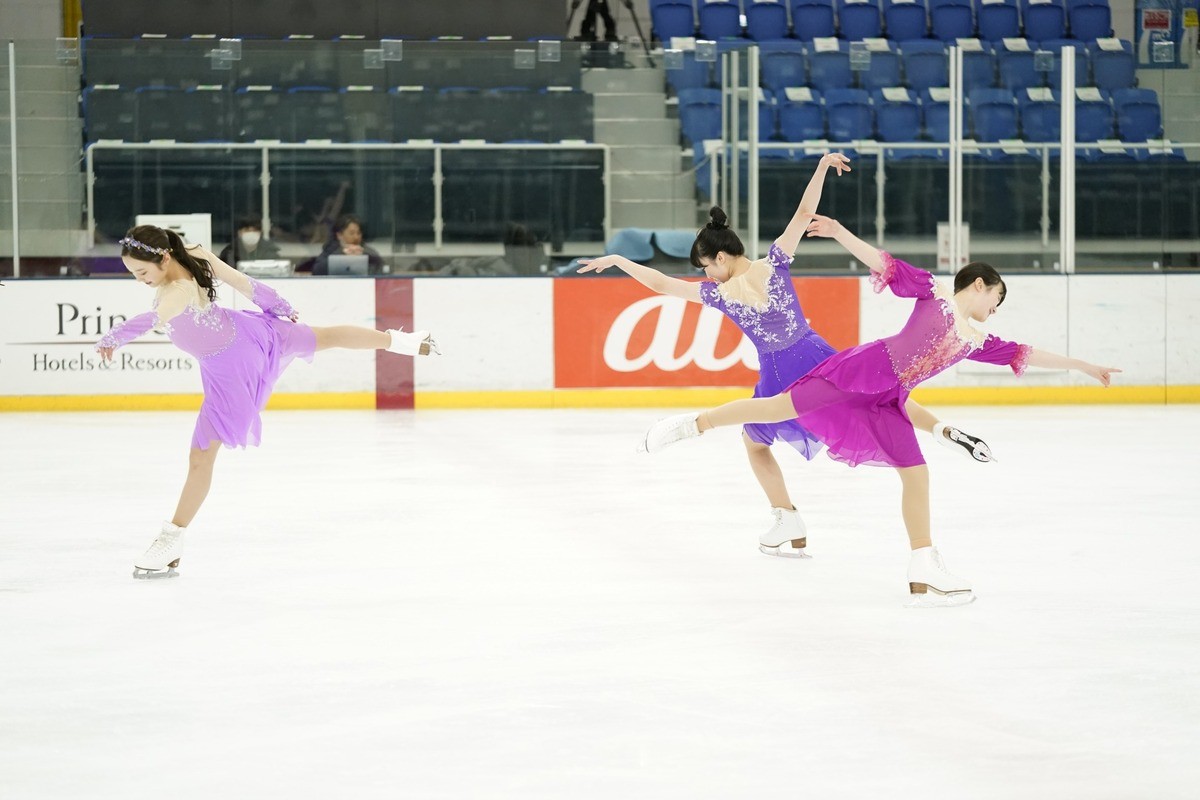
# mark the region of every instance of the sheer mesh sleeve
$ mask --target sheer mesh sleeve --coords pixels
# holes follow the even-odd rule
[[[154,328],[158,320],[158,311],[149,311],[122,322],[110,329],[95,345],[95,349],[108,348],[118,348],[138,338]]]
[[[901,297],[928,299],[933,297],[935,282],[932,274],[893,257],[889,252],[879,251],[883,267],[881,271],[871,273],[870,279],[875,292],[880,293],[885,288],[890,288],[894,295]]]
[[[1031,346],[1007,341],[989,334],[985,339],[982,347],[967,356],[970,360],[1003,366],[1010,366],[1015,374],[1019,376],[1023,374],[1027,368],[1029,356],[1033,349]]]
[[[252,293],[251,299],[253,303],[269,314],[281,317],[290,317],[296,313],[295,309],[280,295],[273,289],[265,284],[250,278]]]
[[[707,306],[715,308],[725,314],[727,307],[726,302],[719,292],[718,284],[715,281],[707,280],[699,283],[699,292],[702,303]]]

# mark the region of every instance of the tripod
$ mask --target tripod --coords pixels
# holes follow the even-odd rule
[[[599,16],[605,24],[606,36],[606,41],[616,41],[616,27],[607,0],[589,0],[579,38],[582,41],[596,41],[596,17]],[[647,41],[643,33],[631,0],[621,0],[632,18],[638,37],[642,44],[650,66],[655,66]],[[566,24],[568,34],[575,14],[583,0],[572,0],[572,2]]]

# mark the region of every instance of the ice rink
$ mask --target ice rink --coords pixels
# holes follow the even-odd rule
[[[1200,789],[1200,506],[1200,406],[937,408],[941,417],[990,442],[1000,462],[981,466],[921,439],[932,469],[935,540],[950,570],[973,580],[979,601],[962,609],[906,610],[907,543],[899,515],[899,483],[893,472],[776,452],[809,529],[810,560],[772,558],[757,552],[757,536],[771,521],[735,430],[722,430],[654,456],[634,454],[636,439],[662,411],[270,412],[261,450],[221,453],[209,502],[191,527],[178,579],[134,582],[131,567],[175,506],[194,418],[190,413],[0,414],[0,799],[60,798],[851,798],[1196,798]]]

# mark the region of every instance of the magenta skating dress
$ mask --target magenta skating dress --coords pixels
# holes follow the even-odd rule
[[[870,276],[877,292],[888,286],[897,297],[917,298],[905,327],[898,334],[837,353],[787,388],[801,424],[826,443],[830,457],[853,466],[860,464],[897,467],[917,466],[925,463],[904,406],[913,387],[964,359],[1011,367],[1018,376],[1023,373],[1032,348],[978,332],[956,311],[952,292],[929,273],[881,252],[883,270]]]
[[[261,439],[261,413],[281,373],[297,356],[311,362],[315,349],[315,334],[309,326],[280,318],[294,315],[293,307],[269,286],[250,279],[253,290],[252,301],[264,311],[231,310],[206,301],[202,308],[193,302],[180,314],[159,326],[157,310],[138,315],[114,327],[95,346],[118,348],[155,328],[167,334],[175,345],[198,360],[204,397],[192,438],[192,448],[207,449],[215,440],[229,447],[257,446]]]
[[[702,302],[722,312],[740,328],[756,347],[760,362],[759,379],[754,390],[753,397],[769,397],[781,393],[787,386],[835,353],[834,349],[808,325],[794,288],[790,273],[791,257],[773,243],[765,261],[771,269],[767,285],[767,307],[761,310],[722,296],[719,283],[708,281],[699,284]],[[778,440],[790,444],[807,459],[813,459],[822,449],[822,442],[796,419],[778,423],[754,423],[745,425],[743,430],[752,441],[768,445]]]

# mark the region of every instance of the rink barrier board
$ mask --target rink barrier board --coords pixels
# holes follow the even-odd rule
[[[722,388],[612,389],[454,392],[417,392],[413,408],[420,410],[487,409],[606,409],[672,407],[689,408],[713,406],[751,396],[750,387]],[[1200,403],[1200,386],[1131,386],[1103,388],[1102,387],[970,387],[917,389],[912,398],[927,405],[1012,405],[1167,404]],[[203,398],[198,394],[140,395],[75,395],[0,397],[0,412],[134,411],[196,411]],[[379,400],[374,392],[275,393],[268,403],[267,410],[374,409],[396,408]]]

